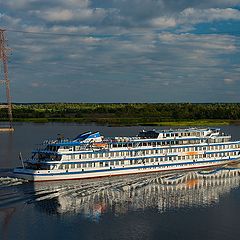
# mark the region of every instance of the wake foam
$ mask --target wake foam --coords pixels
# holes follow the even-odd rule
[[[0,187],[3,186],[13,186],[22,184],[28,182],[27,180],[19,179],[20,178],[6,177],[0,177]]]

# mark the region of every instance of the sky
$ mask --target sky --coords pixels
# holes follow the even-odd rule
[[[146,102],[240,102],[240,0],[103,0],[8,0],[0,2],[0,28],[5,28],[9,46],[11,50],[9,57],[9,76],[11,83],[12,102]]]

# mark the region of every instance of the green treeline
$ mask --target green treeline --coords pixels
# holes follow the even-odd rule
[[[107,123],[112,124],[153,124],[160,125],[164,122],[185,122],[190,121],[203,123],[207,121],[227,123],[230,121],[235,121],[240,120],[240,103],[214,103],[204,104],[182,103],[142,103],[114,104],[70,103],[49,103],[47,104],[13,104],[13,111],[14,121],[61,121],[90,122],[94,122],[103,124]],[[6,109],[0,109],[0,116],[1,120],[7,120],[7,113]]]

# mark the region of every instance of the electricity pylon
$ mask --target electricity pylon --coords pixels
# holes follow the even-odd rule
[[[0,79],[0,83],[6,86],[6,94],[7,104],[3,105],[0,105],[0,108],[7,108],[8,110],[9,124],[9,128],[0,128],[0,131],[13,131],[13,124],[12,107],[10,91],[10,82],[8,76],[8,57],[7,52],[8,50],[6,46],[5,30],[4,29],[0,29],[0,64],[3,69],[3,73],[2,75],[1,73],[1,78],[3,74],[3,78],[4,79]]]

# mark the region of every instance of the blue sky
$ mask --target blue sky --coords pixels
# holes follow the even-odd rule
[[[0,27],[7,29],[8,44],[13,49],[9,61],[9,67],[13,102],[240,102],[240,41],[240,0],[126,0],[107,0],[103,1],[85,0],[10,0],[0,3]]]

